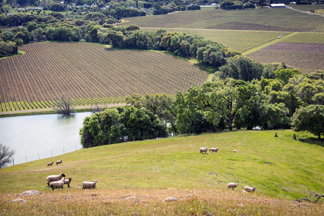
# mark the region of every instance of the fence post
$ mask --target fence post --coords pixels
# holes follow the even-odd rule
[[[26,164],[27,162],[27,156],[25,154]]]
[[[14,159],[12,159],[13,164],[14,166]]]
[[[63,147],[63,154],[65,154],[65,151]]]

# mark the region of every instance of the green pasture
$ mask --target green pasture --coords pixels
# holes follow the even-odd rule
[[[260,45],[276,39],[280,36],[281,32],[271,31],[258,31],[236,30],[231,30],[209,29],[198,29],[176,28],[164,28],[169,32],[184,32],[198,35],[203,36],[205,40],[209,40],[222,43],[226,45],[230,48],[242,52],[251,49]],[[160,28],[145,27],[140,28],[145,31],[154,32]],[[283,36],[289,34],[289,32],[282,32]]]
[[[292,139],[294,132],[290,130],[278,130],[276,131],[248,131],[227,132],[194,136],[173,137],[162,139],[130,142],[97,147],[81,150],[56,157],[38,160],[5,168],[0,170],[0,193],[20,192],[32,189],[49,192],[51,190],[46,183],[46,176],[55,174],[64,173],[67,178],[72,177],[72,188],[81,188],[82,182],[87,181],[97,180],[98,190],[103,189],[165,189],[169,188],[188,189],[226,189],[228,182],[239,182],[238,190],[242,190],[247,185],[256,187],[256,193],[275,197],[292,199],[304,197],[310,191],[321,192],[324,186],[324,174],[323,170],[324,164],[324,142],[318,140],[310,134],[298,133],[299,141]],[[199,153],[199,147],[219,147],[218,153]],[[47,167],[46,163],[63,159],[63,164]],[[238,153],[233,153],[234,148]],[[273,136],[277,132],[278,137]]]
[[[126,22],[119,25],[126,25],[134,24],[140,27],[174,28],[208,29],[221,29],[244,30],[280,31],[295,32],[324,32],[324,26],[323,17],[320,16],[316,16],[288,9],[275,9],[261,8],[253,10],[241,10],[227,11],[211,8],[207,9],[203,8],[202,10],[196,11],[183,11],[171,14],[141,17],[123,18]]]

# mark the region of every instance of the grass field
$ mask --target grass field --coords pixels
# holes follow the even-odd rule
[[[307,196],[309,191],[323,193],[323,187],[324,143],[306,133],[298,133],[299,140],[295,141],[292,137],[294,132],[290,130],[276,131],[279,137],[274,137],[275,131],[250,131],[228,132],[196,136],[180,137],[125,143],[91,148],[55,157],[13,166],[0,170],[0,210],[8,215],[18,213],[48,214],[51,210],[55,214],[76,214],[84,209],[91,215],[116,210],[118,214],[129,215],[136,211],[141,215],[153,215],[154,212],[159,215],[164,211],[164,215],[203,215],[203,211],[208,210],[213,215],[237,215],[241,214],[250,215],[323,215],[323,201],[316,205],[308,203],[298,203],[292,201]],[[71,189],[65,187],[63,191],[52,191],[46,184],[46,175],[63,173],[68,177],[72,177]],[[27,204],[11,203],[10,201],[17,198],[16,194],[32,189],[42,191],[44,195],[28,197],[19,197],[27,200]],[[98,180],[98,189],[94,191],[82,191],[82,181]],[[218,153],[200,154],[198,148],[202,146],[213,147],[219,147]],[[256,186],[256,193],[250,194],[241,192],[245,185]],[[180,200],[173,204],[161,203],[163,199],[171,196],[175,197]],[[234,192],[226,189],[228,182],[236,182],[240,184]],[[47,162],[63,159],[63,164],[46,167]],[[200,211],[195,214],[189,211]],[[238,153],[232,153],[235,148]]]
[[[185,91],[192,86],[198,86],[204,83],[207,79],[208,75],[184,60],[160,52],[127,50],[112,50],[98,44],[82,43],[38,43],[36,44],[29,44],[20,48],[26,54],[0,60],[0,70],[2,71],[0,75],[0,101],[1,103],[0,112],[20,110],[37,109],[47,108],[52,106],[52,101],[59,95],[63,93],[68,94],[74,100],[75,106],[110,103],[119,103],[123,102],[125,96],[136,93],[143,94],[153,94],[157,93],[174,94],[178,91]]]
[[[276,43],[265,48],[248,55],[251,58],[261,63],[284,62],[288,65],[294,67],[298,69],[304,73],[314,72],[316,70],[324,70],[324,60],[323,62],[324,54],[324,44],[312,44],[290,43]]]
[[[267,8],[251,10],[237,10],[231,11],[217,10],[213,8],[203,8],[202,10],[196,11],[184,11],[176,13],[164,15],[141,17],[125,18],[128,22],[120,24],[123,25],[127,25],[134,24],[140,27],[176,28],[208,29],[220,29],[243,30],[283,31],[292,32],[324,32],[324,26],[323,17],[311,15],[288,9],[267,9]]]
[[[267,31],[255,31],[235,30],[231,30],[209,29],[198,29],[176,28],[165,28],[167,31],[172,32],[176,31],[180,32],[184,32],[198,35],[203,36],[205,40],[209,40],[222,43],[228,46],[230,48],[242,52],[270,41],[276,39],[280,36],[281,32]],[[140,29],[151,32],[154,32],[160,28],[143,27]],[[289,32],[282,32],[283,36],[289,34]]]

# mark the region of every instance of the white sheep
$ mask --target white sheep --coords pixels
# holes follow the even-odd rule
[[[98,181],[94,180],[93,182],[89,182],[87,181],[83,182],[83,186],[82,189],[93,189],[91,188],[96,189],[96,182]]]
[[[47,166],[52,166],[53,164],[53,162],[49,163],[47,163]]]
[[[62,160],[58,160],[57,162],[56,160],[56,165],[63,163],[62,162]]]
[[[58,180],[63,179],[61,178],[66,176],[62,173],[59,175],[51,175],[46,178],[48,186],[49,186],[49,183],[55,181],[60,181]]]
[[[217,153],[218,152],[218,148],[210,148],[209,150],[211,153],[216,152]]]
[[[50,188],[51,186],[52,190],[60,188],[63,189],[65,178],[64,177],[58,181],[54,181],[50,183]]]
[[[238,151],[234,150],[234,154],[235,153]]]
[[[228,185],[228,189],[232,188],[234,190],[238,185],[238,183],[229,183]]]
[[[244,187],[245,191],[250,192],[254,192],[256,188],[257,187],[252,187],[246,186]]]
[[[72,180],[72,178],[69,178],[65,180],[64,183],[65,184],[67,184],[70,189],[70,184]]]
[[[200,149],[200,153],[204,153],[202,152],[207,153],[208,148],[206,147],[201,147]]]

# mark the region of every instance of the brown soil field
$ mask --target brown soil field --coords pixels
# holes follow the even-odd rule
[[[324,70],[324,44],[314,44],[292,43],[277,43],[267,47],[263,49],[250,54],[248,56],[253,59],[261,63],[284,62],[288,65],[297,68],[304,73],[308,73],[317,70]]]
[[[51,106],[51,102],[59,95],[63,93],[68,94],[79,106],[93,104],[93,98],[99,99],[106,98],[121,98],[134,93],[145,94],[154,94],[159,93],[174,94],[178,91],[183,92],[192,86],[198,86],[204,83],[207,79],[208,75],[186,61],[161,52],[130,50],[117,50],[109,49],[99,44],[83,43],[61,43],[51,42],[24,45],[20,50],[25,51],[25,55],[20,55],[0,60],[0,102],[2,111],[9,111],[35,109],[43,109]],[[111,102],[107,99],[106,103]]]

